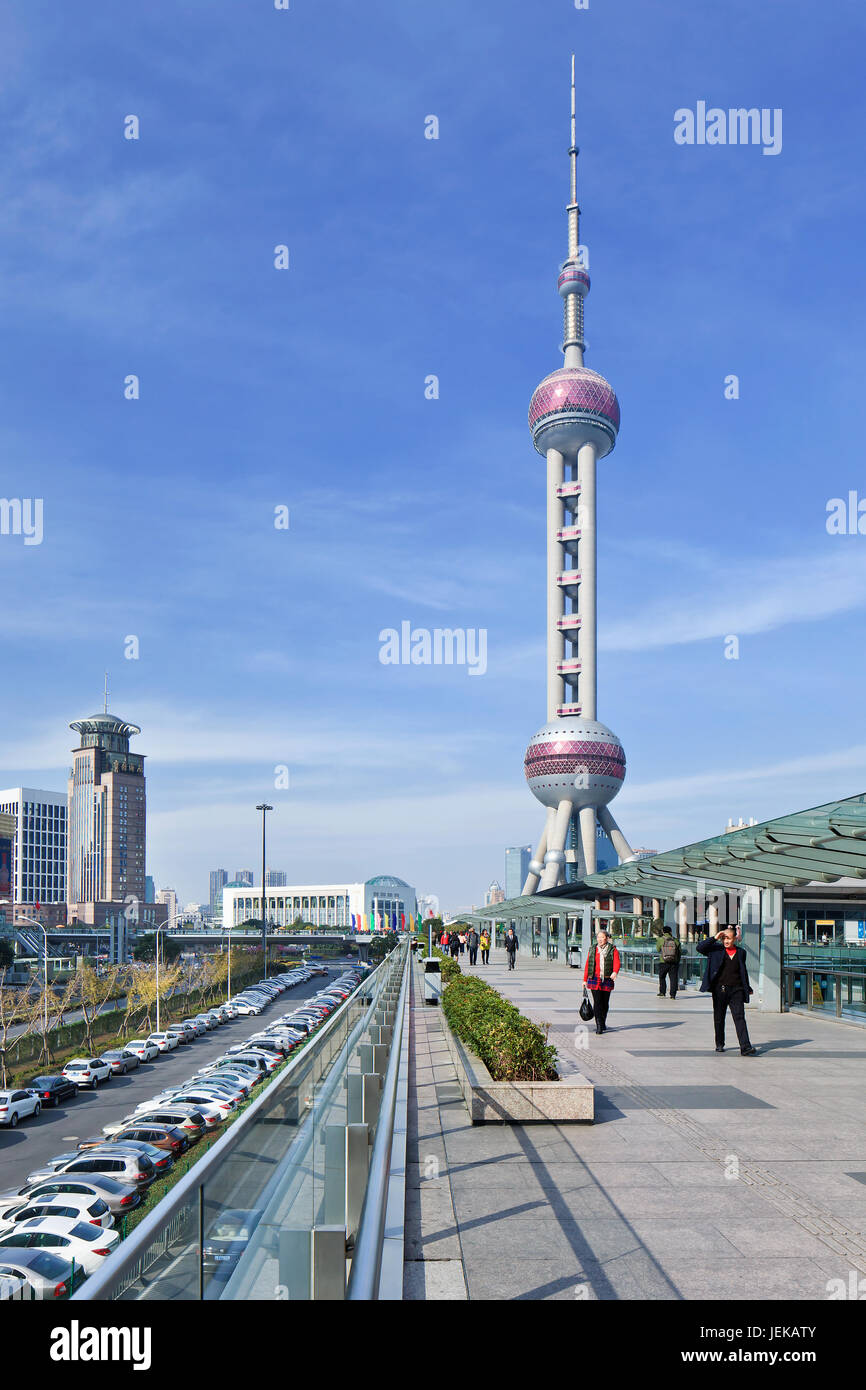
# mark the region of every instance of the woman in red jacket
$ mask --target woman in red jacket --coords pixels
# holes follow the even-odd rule
[[[619,952],[604,929],[598,929],[596,945],[588,953],[584,974],[584,983],[592,993],[597,1035],[605,1032],[611,991],[613,990],[615,979],[621,967]]]

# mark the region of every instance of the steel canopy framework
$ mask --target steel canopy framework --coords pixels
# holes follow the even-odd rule
[[[630,860],[611,870],[587,876],[586,885],[599,891],[628,891],[661,899],[675,898],[694,889],[697,884],[775,889],[812,883],[831,883],[843,878],[866,879],[866,793],[736,830],[640,860]]]

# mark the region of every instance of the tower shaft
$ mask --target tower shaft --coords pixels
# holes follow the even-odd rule
[[[597,576],[596,481],[596,446],[589,442],[581,448],[578,454],[578,479],[580,483],[580,524],[579,557],[581,576],[578,601],[580,624],[579,648],[581,668],[579,678],[579,700],[582,716],[593,720],[597,718]]]
[[[559,583],[559,576],[564,568],[562,547],[559,537],[563,525],[564,509],[561,493],[564,477],[564,455],[557,450],[549,448],[547,455],[547,611],[548,622],[547,643],[547,719],[556,718],[565,697],[565,681],[561,670],[565,651],[565,640],[560,621],[565,613],[566,593]]]

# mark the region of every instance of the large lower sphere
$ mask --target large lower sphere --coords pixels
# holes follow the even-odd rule
[[[532,794],[547,807],[557,807],[562,800],[570,800],[574,808],[606,805],[616,796],[624,780],[626,765],[625,752],[619,739],[608,727],[598,721],[576,716],[552,720],[543,726],[530,740],[524,760],[525,775]]]
[[[601,375],[585,367],[564,367],[554,371],[539,384],[532,396],[529,409],[529,423],[535,449],[543,455],[551,448],[573,456],[584,444],[594,443],[598,457],[603,457],[614,448],[620,424],[620,407],[614,390]]]

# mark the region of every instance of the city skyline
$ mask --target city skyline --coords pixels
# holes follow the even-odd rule
[[[41,544],[0,534],[6,720],[0,742],[1,784],[63,789],[70,760],[69,718],[98,707],[104,669],[111,671],[112,709],[140,724],[148,758],[148,874],[201,902],[214,862],[260,863],[258,801],[269,800],[268,855],[298,881],[360,880],[386,870],[451,904],[477,900],[509,846],[537,841],[538,812],[519,774],[528,733],[539,724],[538,671],[543,660],[544,518],[538,511],[538,460],[526,443],[525,403],[551,353],[551,269],[561,257],[563,86],[572,49],[583,59],[577,117],[593,291],[591,351],[625,403],[614,468],[599,491],[599,709],[626,746],[630,770],[616,810],[631,843],[669,848],[711,834],[732,815],[765,817],[858,791],[866,758],[854,700],[864,657],[850,634],[866,608],[866,565],[851,444],[864,426],[858,314],[862,82],[848,34],[859,13],[845,0],[815,28],[734,2],[724,15],[671,3],[648,25],[637,3],[539,15],[507,0],[490,16],[444,5],[431,17],[399,7],[292,15],[303,42],[272,44],[271,16],[221,12],[213,29],[160,0],[124,18],[57,12],[49,32],[3,16],[7,131],[0,287],[7,333],[0,347],[7,496],[44,499]],[[675,112],[703,103],[785,110],[782,150],[677,143]],[[411,627],[487,632],[487,670],[380,662],[379,632]],[[830,503],[854,493],[854,528],[828,529]],[[833,103],[810,100],[816,65],[834,71]],[[322,421],[352,419],[352,449],[336,448]],[[353,271],[343,272],[346,221],[353,227]],[[142,138],[126,141],[123,119],[138,112]],[[160,49],[167,24],[178,40],[171,63]],[[804,721],[804,680],[821,719]],[[274,268],[274,247],[286,244],[290,268]],[[820,402],[820,468],[812,426]],[[335,344],[335,280],[342,284]]]

